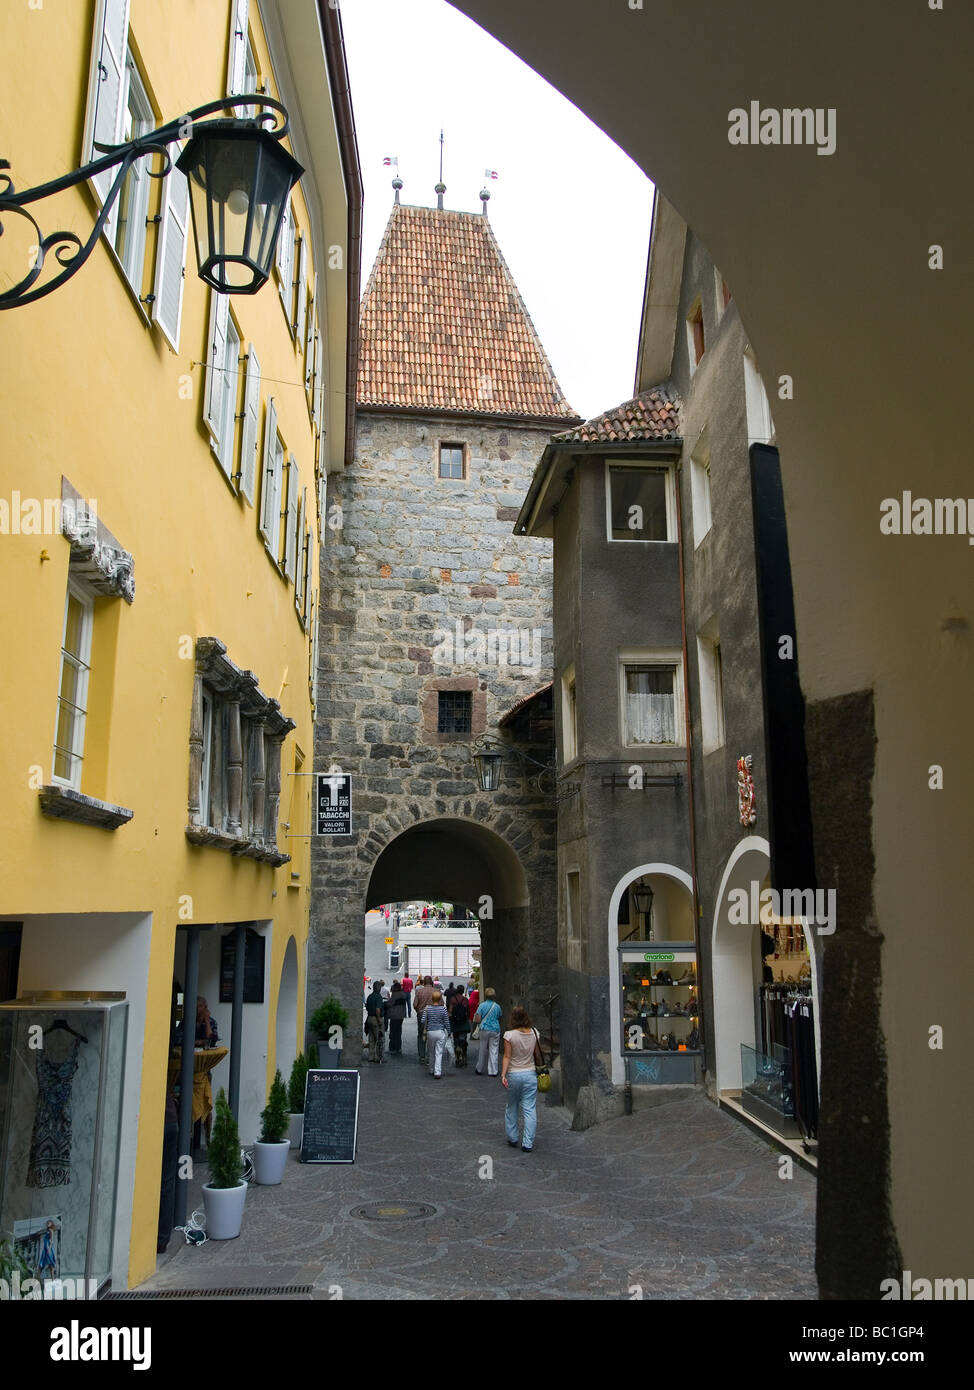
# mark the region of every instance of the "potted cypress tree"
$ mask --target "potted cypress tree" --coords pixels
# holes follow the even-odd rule
[[[223,1087],[218,1092],[208,1152],[209,1182],[202,1187],[204,1202],[207,1236],[219,1240],[236,1238],[240,1233],[248,1184],[242,1178],[242,1164],[238,1126],[227,1101]]]
[[[281,1073],[277,1070],[268,1095],[268,1104],[261,1113],[262,1129],[254,1150],[254,1165],[255,1179],[258,1185],[279,1185],[283,1179],[287,1158],[291,1146],[288,1136],[289,1122],[288,1095]]]
[[[320,1069],[319,1057],[317,1045],[314,1041],[309,1046],[307,1055],[308,1063],[308,1070],[315,1070]]]
[[[336,1069],[341,1066],[342,1048],[345,1034],[349,1026],[349,1014],[335,997],[327,996],[313,1013],[309,1022],[309,1031],[319,1042],[320,1067]]]
[[[302,1052],[295,1058],[291,1071],[288,1090],[290,1113],[290,1148],[295,1149],[300,1148],[302,1143],[305,1095],[309,1062]]]

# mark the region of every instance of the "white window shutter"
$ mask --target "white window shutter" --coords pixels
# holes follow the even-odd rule
[[[311,530],[306,530],[305,535],[305,554],[304,558],[305,574],[303,597],[302,619],[306,628],[309,620],[310,596],[312,584],[313,538]]]
[[[275,475],[277,464],[277,412],[274,398],[270,398],[268,402],[264,441],[260,528],[261,533],[276,561],[277,551],[276,533],[273,528],[277,513],[277,504],[275,497],[277,486]]]
[[[282,299],[287,306],[287,296],[292,289],[290,265],[293,246],[293,226],[291,208],[291,198],[289,194],[284,207],[275,254],[275,262],[279,277],[279,291]]]
[[[318,703],[318,681],[319,647],[318,634],[319,628],[318,595],[315,594],[312,601],[311,610],[312,637],[311,642],[311,696],[312,706],[316,707]]]
[[[315,355],[317,336],[317,276],[313,277],[309,311],[306,317],[306,327],[304,348],[305,360],[305,387],[307,395],[309,408],[313,409],[313,393],[315,366]]]
[[[240,473],[240,490],[247,502],[253,506],[256,475],[259,421],[261,370],[255,347],[251,343],[246,361]]]
[[[96,6],[82,158],[82,164],[96,157],[99,152],[94,149],[95,142],[109,145],[118,143],[124,85],[129,19],[129,0],[98,0]],[[117,166],[91,178],[99,199],[103,202],[117,173]]]
[[[295,336],[299,349],[305,346],[306,317],[307,305],[307,263],[308,259],[307,244],[307,232],[300,236],[300,247],[298,255],[298,269],[296,289],[296,307],[294,323]]]
[[[325,368],[323,338],[316,322],[315,340],[315,365],[314,378],[312,386],[312,414],[315,425],[320,429],[323,423],[323,414],[325,379]]]
[[[227,444],[222,437],[224,418],[224,401],[227,388],[226,373],[226,345],[229,301],[227,296],[211,289],[209,328],[207,343],[206,381],[204,395],[203,416],[211,437],[211,444],[222,466],[227,467],[225,457]]]
[[[284,567],[286,576],[294,583],[296,575],[298,505],[298,468],[293,454],[289,459],[286,503],[284,518],[285,531],[284,554]]]
[[[232,0],[230,18],[231,25],[227,85],[228,94],[235,95],[244,93],[248,36],[248,18],[249,0]]]
[[[306,555],[303,548],[303,540],[305,533],[305,523],[307,499],[307,488],[302,489],[295,541],[296,549],[295,604],[297,611],[301,614],[306,575]]]
[[[174,350],[178,351],[181,318],[189,209],[189,192],[187,179],[181,171],[173,167],[165,179],[157,248],[152,316]]]

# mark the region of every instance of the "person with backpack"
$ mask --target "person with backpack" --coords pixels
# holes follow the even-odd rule
[[[474,1025],[479,1025],[480,1037],[480,1045],[476,1070],[477,1074],[484,1074],[485,1065],[488,1076],[497,1076],[502,1011],[495,999],[495,991],[488,987],[484,992],[484,1001],[479,1006],[474,1017]]]
[[[381,981],[376,981],[372,990],[365,1002],[366,1018],[365,1032],[368,1039],[368,1056],[370,1062],[381,1063],[384,1037],[384,1002],[381,991]]]
[[[455,991],[449,1013],[455,1053],[455,1064],[457,1068],[467,1067],[467,1042],[470,1029],[470,1018],[468,1005],[463,986],[459,985]]]

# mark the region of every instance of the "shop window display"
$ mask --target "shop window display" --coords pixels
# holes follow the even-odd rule
[[[622,1045],[626,1052],[668,1051],[673,1052],[696,1052],[700,1050],[700,1011],[695,956],[689,952],[645,952],[637,959],[622,959]],[[643,956],[661,956],[667,962],[646,960]]]
[[[88,1289],[102,1285],[111,1273],[127,1008],[122,996],[39,995],[0,1005],[0,1233],[12,1241],[36,1280],[85,1280]]]

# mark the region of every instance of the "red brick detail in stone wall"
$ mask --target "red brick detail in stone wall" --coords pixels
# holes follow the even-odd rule
[[[519,585],[519,575],[516,573],[508,573],[507,577],[509,585]]]
[[[391,566],[387,564],[383,564],[380,568],[380,576],[384,578],[390,578],[392,573]]]
[[[485,584],[478,584],[470,586],[470,596],[473,598],[493,599],[497,597],[497,590],[493,585]]]
[[[440,579],[443,581],[448,582],[452,581],[452,569],[440,568]]]

